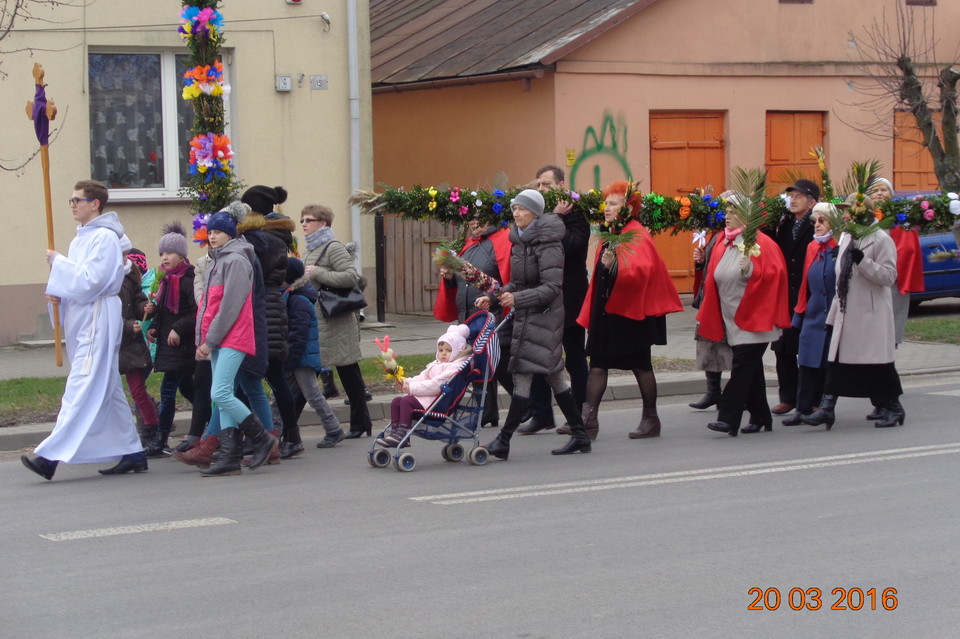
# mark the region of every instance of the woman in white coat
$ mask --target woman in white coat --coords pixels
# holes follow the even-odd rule
[[[890,288],[897,278],[897,257],[895,243],[885,232],[878,230],[856,241],[847,233],[842,234],[839,244],[836,294],[827,317],[827,323],[833,326],[828,356],[827,374],[821,404],[817,411],[802,418],[804,423],[811,425],[826,424],[828,431],[836,419],[834,410],[838,396],[859,397],[883,397],[884,416],[875,422],[876,427],[891,427],[904,422],[905,412],[899,400],[903,390],[895,366],[894,315]],[[869,197],[864,199],[865,214],[872,218],[874,206]],[[855,208],[855,194],[837,208]]]

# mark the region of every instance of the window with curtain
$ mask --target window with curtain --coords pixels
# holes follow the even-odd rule
[[[184,83],[183,75],[189,67],[189,56],[172,52],[90,53],[88,59],[90,98],[90,153],[92,178],[105,182],[112,189],[120,189],[120,200],[125,196],[156,197],[175,196],[187,178],[193,109],[190,103],[180,98]]]

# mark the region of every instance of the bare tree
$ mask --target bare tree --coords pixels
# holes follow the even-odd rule
[[[932,8],[908,6],[900,0],[894,3],[895,16],[888,22],[886,9],[859,37],[850,33],[851,43],[856,45],[859,53],[862,79],[856,83],[857,91],[866,98],[858,106],[875,116],[875,121],[861,129],[876,135],[882,130],[895,137],[902,134],[892,128],[891,114],[898,110],[912,115],[924,146],[930,153],[941,189],[948,191],[960,191],[960,148],[958,144],[957,89],[960,73],[954,66],[957,56],[956,50],[950,62],[937,61],[936,22]]]

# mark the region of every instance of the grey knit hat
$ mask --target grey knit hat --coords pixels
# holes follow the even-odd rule
[[[158,249],[158,253],[175,253],[185,258],[187,257],[188,247],[187,239],[185,230],[177,220],[164,226],[162,230],[164,234],[159,242]]]
[[[525,189],[515,196],[511,201],[511,210],[513,206],[520,206],[532,212],[538,218],[543,214],[545,204],[543,196],[537,190],[531,189]]]

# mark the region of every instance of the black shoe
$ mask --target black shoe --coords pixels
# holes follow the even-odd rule
[[[251,413],[236,427],[242,432],[245,442],[249,442],[253,446],[252,456],[247,466],[250,470],[254,470],[267,461],[272,451],[277,445],[277,439],[265,430],[263,425],[254,413]]]
[[[883,419],[885,415],[885,409],[880,406],[876,406],[872,412],[868,414],[865,418],[870,421],[874,421]]]
[[[148,465],[147,458],[144,452],[139,453],[124,455],[118,463],[112,468],[97,471],[102,475],[114,475],[125,474],[131,472],[140,473],[148,470]]]
[[[359,438],[365,434],[368,436],[372,436],[372,425],[367,427],[363,430],[350,430],[342,439],[354,439]]]
[[[762,425],[752,424],[748,424],[748,426],[741,428],[739,432],[750,434],[759,432],[762,430],[768,432],[772,431],[772,424]]]
[[[494,440],[485,446],[485,447],[490,454],[500,459],[507,460],[509,455],[510,446],[509,445],[509,440],[503,442],[502,435],[498,435]]]
[[[372,395],[366,387],[364,387],[364,399],[366,403],[372,401],[373,397]],[[344,399],[344,405],[350,406],[350,401],[349,397]]]
[[[23,465],[40,476],[47,480],[51,480],[54,475],[59,462],[49,460],[45,458],[38,456],[33,459],[28,458],[25,454],[20,458]]]
[[[732,437],[736,437],[740,428],[724,422],[716,421],[718,422],[712,422],[707,424],[707,428],[714,431],[726,433]]]
[[[803,414],[798,409],[794,414],[781,421],[784,426],[795,426],[804,424],[803,417],[810,415],[808,414]]]
[[[888,403],[883,409],[885,413],[884,417],[875,422],[874,426],[880,428],[893,427],[897,425],[903,425],[905,418],[905,410],[897,399]]]
[[[167,445],[168,443],[168,433],[163,433],[159,433],[144,446],[144,452],[147,458],[151,458],[162,457],[165,453],[170,455],[170,451]]]
[[[302,443],[286,442],[281,442],[279,445],[279,455],[281,459],[288,459],[303,453],[305,449]]]
[[[544,430],[549,430],[555,428],[555,423],[544,424],[540,424],[534,417],[525,424],[520,426],[516,433],[523,435],[531,435]]]
[[[837,401],[837,396],[834,395],[824,394],[821,400],[821,404],[817,410],[809,415],[802,416],[801,418],[804,424],[815,426],[826,424],[826,429],[830,431],[835,421],[835,408]]]
[[[590,440],[583,425],[581,424],[576,426],[572,426],[573,435],[567,443],[567,444],[560,448],[552,450],[550,454],[557,455],[566,455],[578,452],[585,453],[590,453],[592,449]]]

